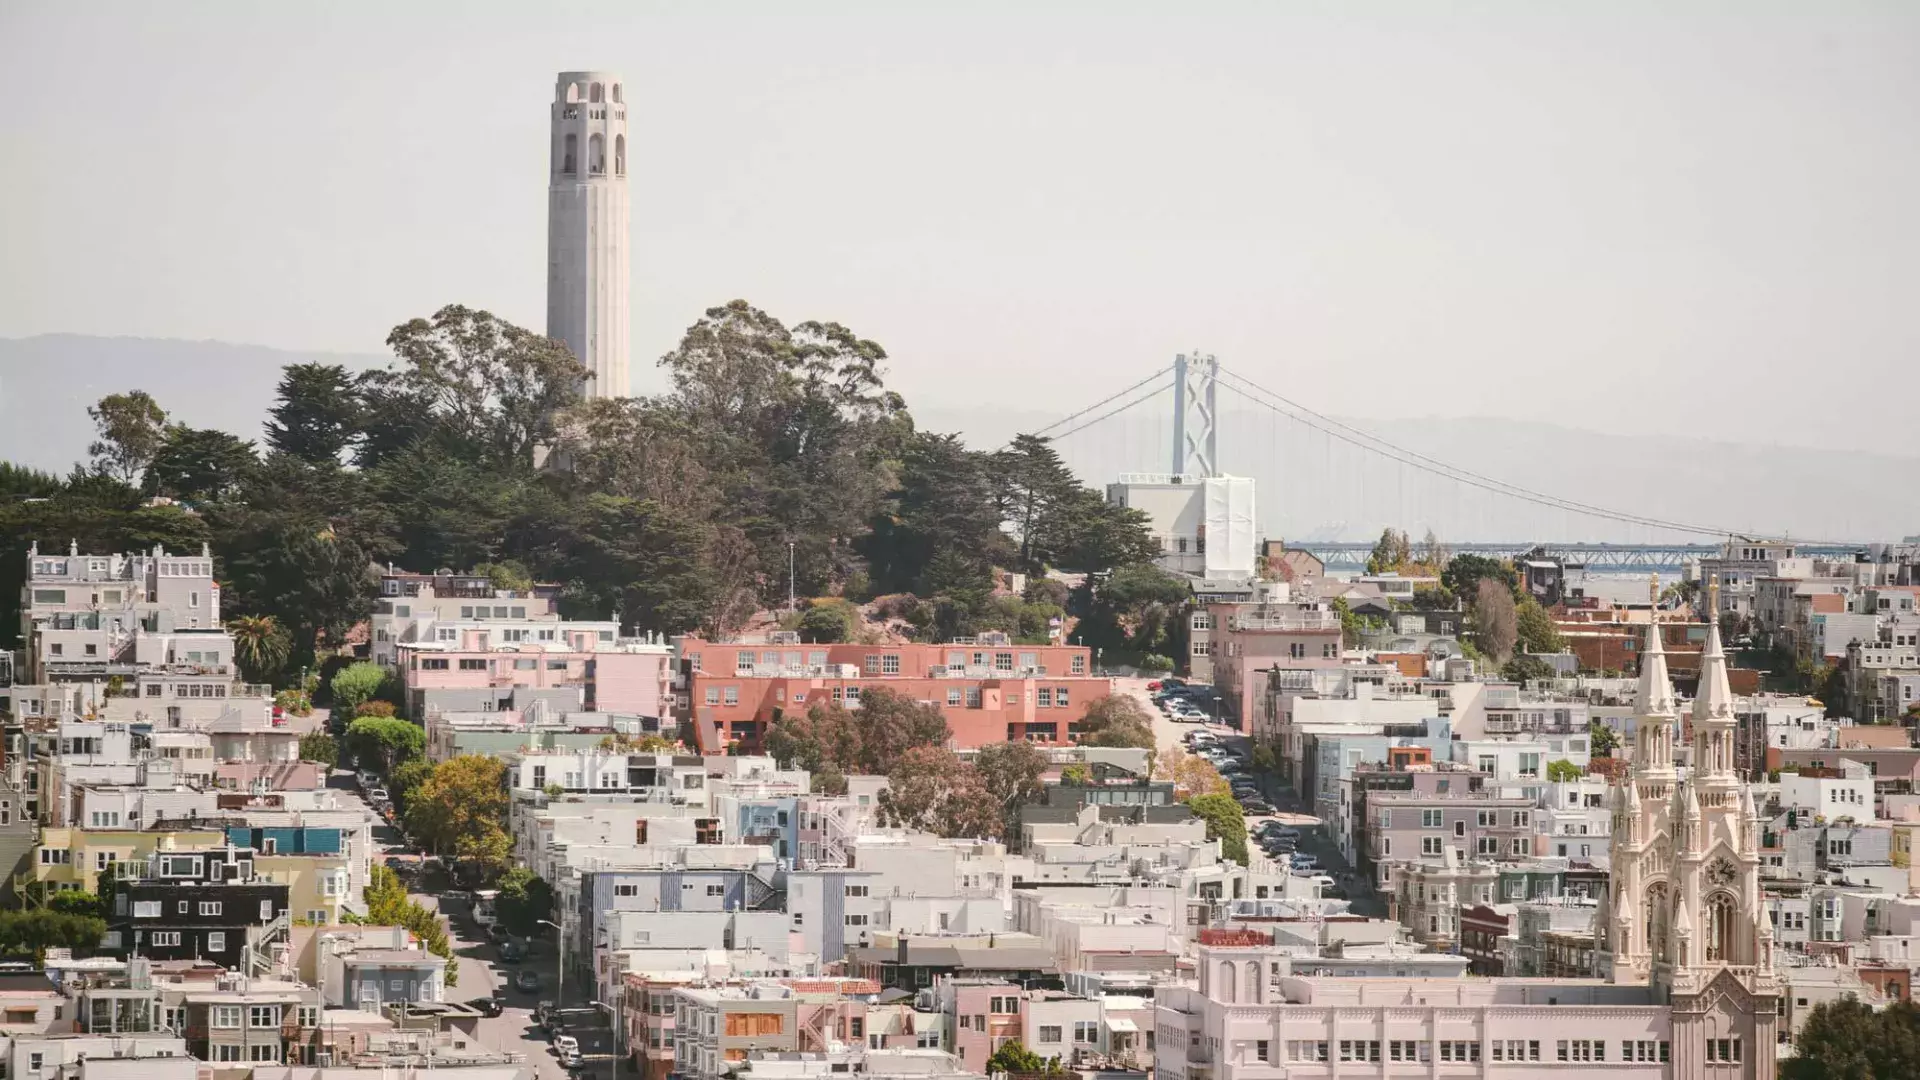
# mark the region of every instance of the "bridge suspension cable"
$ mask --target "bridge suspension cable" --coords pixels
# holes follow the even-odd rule
[[[1114,408],[1077,424],[1072,427],[1049,436],[1049,440],[1056,442],[1128,410],[1170,390],[1172,385],[1170,381],[1163,385],[1152,387],[1145,392]],[[1092,409],[1088,409],[1074,415],[1081,416]],[[1162,371],[1158,375],[1165,376],[1168,372]],[[1112,396],[1105,401],[1115,400]],[[1135,384],[1135,389],[1143,384]]]
[[[1074,428],[1070,431],[1057,435],[1049,435],[1050,432],[1102,407],[1111,402],[1129,394],[1155,380],[1167,376],[1172,369],[1171,364],[1131,385],[1083,409],[1029,434],[1057,439],[1089,425],[1084,424]],[[1109,413],[1088,423],[1095,423],[1114,413]],[[1132,406],[1122,406],[1121,411]],[[1161,386],[1160,391],[1167,388]],[[1138,404],[1137,400],[1131,404]]]
[[[1595,518],[1700,535],[1720,536],[1737,535],[1741,531],[1664,520],[1586,504],[1510,484],[1406,449],[1320,413],[1223,368],[1219,371],[1228,389],[1253,404],[1258,405],[1369,453],[1481,490],[1551,508]]]

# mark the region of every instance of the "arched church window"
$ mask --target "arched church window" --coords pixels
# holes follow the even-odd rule
[[[615,174],[624,176],[626,172],[626,147],[625,136],[616,134],[615,145]]]
[[[605,170],[605,152],[604,139],[601,134],[596,133],[590,136],[588,156],[590,174],[595,175],[603,174]]]
[[[570,133],[565,136],[562,169],[563,174],[572,175],[577,173],[577,160],[578,140],[576,134]]]
[[[1667,883],[1655,881],[1646,891],[1643,907],[1644,927],[1647,949],[1656,963],[1666,961],[1667,931],[1669,912],[1669,897]]]
[[[604,101],[604,85],[599,83],[595,83],[591,85],[590,97],[591,103],[600,103]]]
[[[1735,961],[1737,952],[1735,931],[1738,917],[1737,907],[1732,896],[1724,892],[1718,892],[1709,897],[1706,907],[1705,961],[1712,963],[1731,963]]]

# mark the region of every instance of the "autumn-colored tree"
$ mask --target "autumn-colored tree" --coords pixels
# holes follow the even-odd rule
[[[1153,760],[1153,774],[1157,779],[1172,780],[1177,800],[1185,800],[1193,797],[1214,794],[1224,795],[1230,793],[1230,785],[1210,762],[1195,755],[1189,754],[1176,747],[1169,747],[1156,753]]]
[[[1155,744],[1151,717],[1135,698],[1129,695],[1110,695],[1091,700],[1079,725],[1078,743],[1084,746],[1153,748]]]
[[[437,853],[450,855],[488,875],[505,868],[511,848],[503,827],[508,808],[505,780],[506,765],[498,759],[472,753],[453,758],[435,767],[431,775],[418,787],[405,811],[409,831]]]

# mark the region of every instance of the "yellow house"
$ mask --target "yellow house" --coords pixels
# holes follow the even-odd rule
[[[1908,870],[1910,889],[1920,886],[1920,866],[1916,866],[1913,856],[1916,845],[1916,839],[1920,837],[1920,820],[1898,820],[1890,823],[1891,865]]]
[[[350,859],[344,855],[309,854],[259,855],[254,858],[254,871],[257,877],[289,885],[288,909],[295,920],[318,925],[334,925],[339,923],[343,904],[356,910],[360,908],[359,897],[351,895]]]
[[[221,846],[226,838],[217,830],[192,830],[169,832],[132,829],[95,829],[66,826],[43,828],[39,845],[32,858],[33,880],[42,883],[50,890],[96,890],[99,872],[116,863],[145,863],[148,855],[160,848],[163,838],[170,840],[173,848],[184,849]]]

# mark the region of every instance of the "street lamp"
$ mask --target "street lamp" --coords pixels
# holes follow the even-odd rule
[[[613,1064],[610,1072],[611,1076],[617,1077],[622,1056],[621,1043],[622,1039],[623,1019],[618,1011],[612,1006],[594,999],[590,1005],[607,1010],[613,1041]]]
[[[536,923],[552,927],[558,932],[556,943],[558,962],[555,1007],[556,1013],[564,1003],[564,971],[566,944],[566,928],[562,925],[546,919],[539,919]]]

